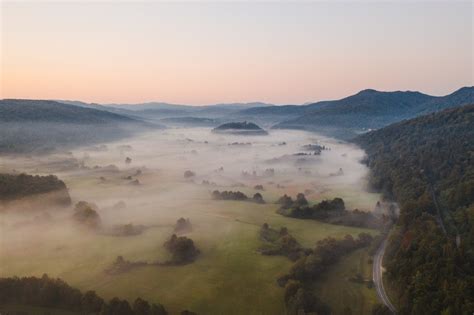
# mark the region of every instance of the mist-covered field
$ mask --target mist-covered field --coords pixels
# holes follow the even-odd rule
[[[55,174],[66,183],[73,202],[86,201],[96,204],[102,225],[106,228],[128,223],[145,227],[143,233],[131,236],[117,236],[100,233],[78,226],[72,221],[73,209],[36,208],[33,214],[24,203],[11,203],[1,211],[1,245],[0,277],[49,274],[61,278],[71,285],[82,290],[94,290],[106,299],[116,296],[132,301],[137,297],[161,303],[172,313],[188,308],[201,314],[282,314],[284,310],[283,289],[276,284],[277,277],[289,269],[292,262],[283,256],[263,256],[257,251],[261,244],[258,231],[264,222],[277,229],[284,226],[304,247],[313,247],[317,241],[329,236],[340,238],[347,234],[356,235],[364,231],[376,235],[377,231],[289,218],[277,214],[276,200],[284,194],[293,196],[302,191],[310,203],[336,197],[343,198],[348,209],[372,210],[379,196],[366,190],[367,168],[360,162],[365,153],[355,146],[302,131],[272,131],[267,136],[241,136],[210,133],[210,128],[178,128],[150,132],[120,141],[48,155],[24,157],[1,157],[0,172],[25,172],[29,174]],[[105,271],[119,255],[130,261],[166,261],[170,255],[162,245],[173,233],[175,223],[180,217],[189,218],[193,230],[184,234],[193,240],[200,253],[195,262],[180,266],[149,265],[119,274],[109,275]],[[213,200],[210,193],[215,190],[241,191],[250,197],[259,191],[266,203]],[[375,293],[361,285],[351,284],[352,293],[365,300],[364,311],[375,302]],[[302,146],[309,144],[324,146],[319,156]],[[327,287],[344,286],[347,274],[338,278],[338,285],[333,280]],[[354,254],[344,259],[342,263],[353,266],[353,259],[360,259],[360,255]],[[338,311],[338,299],[325,300]],[[322,298],[332,296],[319,287]],[[328,279],[338,274],[337,269]]]

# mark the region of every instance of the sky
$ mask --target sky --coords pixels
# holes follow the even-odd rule
[[[131,2],[57,1],[49,2],[1,1],[0,47],[1,67],[0,98],[63,99],[102,103],[138,103],[152,101],[197,105],[220,103],[260,101],[277,104],[299,104],[321,100],[342,98],[368,88],[387,91],[400,90],[415,90],[434,95],[446,95],[464,86],[474,86],[474,58],[473,1],[331,2],[286,1],[274,2]]]

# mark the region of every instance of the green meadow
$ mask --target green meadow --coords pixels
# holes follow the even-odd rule
[[[263,223],[267,223],[274,228],[286,227],[303,247],[314,247],[317,241],[327,237],[342,238],[348,233],[356,237],[360,232],[378,233],[376,231],[284,217],[276,213],[278,206],[275,202],[283,193],[293,196],[310,188],[307,198],[311,204],[328,198],[343,197],[348,209],[372,210],[379,196],[365,192],[363,178],[365,171],[358,161],[358,152],[352,160],[340,155],[351,149],[335,142],[333,150],[316,159],[311,168],[323,175],[307,175],[302,173],[290,162],[275,166],[276,174],[270,177],[259,176],[243,177],[240,171],[255,168],[261,173],[268,167],[262,160],[297,151],[301,145],[311,141],[295,133],[293,148],[273,146],[281,138],[267,138],[253,149],[228,148],[227,140],[218,138],[214,147],[202,142],[210,136],[205,132],[201,141],[186,142],[186,150],[194,149],[200,153],[182,154],[183,146],[179,141],[146,137],[133,143],[133,166],[124,165],[124,155],[113,150],[105,152],[89,152],[86,161],[87,169],[59,170],[50,166],[53,158],[7,161],[9,165],[16,163],[32,174],[56,174],[65,181],[74,203],[83,200],[96,203],[102,224],[106,226],[129,223],[147,225],[148,229],[140,235],[123,237],[108,236],[79,227],[72,222],[73,207],[54,212],[46,209],[52,216],[51,223],[29,223],[16,227],[16,221],[2,213],[2,225],[8,229],[1,233],[0,276],[40,276],[45,273],[53,277],[58,277],[82,291],[93,290],[106,299],[114,297],[126,298],[132,303],[138,297],[163,304],[172,315],[186,309],[202,314],[285,314],[284,289],[276,285],[278,276],[287,272],[293,263],[285,257],[260,255],[258,249],[262,244],[258,234]],[[348,282],[347,278],[358,272],[369,278],[370,265],[365,251],[358,251],[345,257],[322,277],[314,291],[338,314],[343,306],[351,305],[354,314],[366,314],[375,300],[375,291],[362,284]],[[120,254],[128,261],[165,262],[169,257],[162,244],[172,235],[175,222],[180,217],[189,218],[193,228],[186,236],[192,239],[201,253],[195,262],[180,266],[144,266],[116,275],[109,275],[104,272]],[[264,191],[259,191],[267,203],[259,204],[248,201],[220,201],[211,199],[212,190],[239,190],[251,197],[257,184],[264,185]],[[323,173],[338,169],[342,165],[353,181],[345,185],[345,179],[329,177]],[[195,170],[198,175],[192,179],[182,178],[185,169]],[[113,171],[93,167],[117,164],[119,170]],[[154,140],[156,148],[170,148],[158,154],[150,145]],[[118,201],[126,202],[126,208],[113,208]],[[132,185],[129,176],[139,179],[140,185]],[[217,154],[221,157],[214,165],[209,163]],[[217,184],[204,185],[202,180],[208,180]],[[214,171],[223,164],[225,172]],[[86,155],[80,149],[74,156]],[[55,165],[63,165],[59,156]],[[137,169],[144,171],[135,176]]]

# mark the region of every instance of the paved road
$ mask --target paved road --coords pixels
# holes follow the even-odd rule
[[[373,265],[373,281],[378,295],[381,301],[389,308],[392,313],[396,314],[396,310],[392,303],[391,303],[385,290],[383,284],[382,276],[383,268],[382,266],[383,258],[386,246],[386,239],[381,244],[374,256]]]

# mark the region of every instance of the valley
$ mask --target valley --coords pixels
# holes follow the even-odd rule
[[[201,314],[274,314],[285,313],[284,289],[277,285],[277,278],[291,268],[292,262],[283,256],[262,256],[257,250],[263,244],[257,235],[264,222],[275,228],[285,227],[303,247],[314,247],[316,242],[328,237],[341,239],[348,234],[355,237],[362,232],[378,235],[378,230],[321,223],[317,221],[288,218],[278,214],[276,201],[284,194],[293,196],[304,191],[310,204],[336,197],[342,197],[348,209],[373,210],[380,196],[366,191],[367,169],[359,162],[364,153],[357,147],[315,134],[298,131],[272,131],[266,136],[247,136],[212,134],[208,128],[178,128],[143,133],[138,136],[93,147],[80,147],[69,152],[33,157],[2,157],[2,173],[18,169],[29,174],[54,174],[64,181],[74,204],[82,200],[95,203],[102,225],[132,224],[150,226],[142,234],[131,236],[110,236],[83,229],[71,222],[72,208],[53,210],[41,206],[34,214],[48,213],[49,219],[34,225],[25,221],[30,214],[16,212],[8,207],[2,211],[2,260],[0,276],[40,276],[44,273],[64,280],[69,284],[84,291],[93,290],[107,300],[115,296],[133,301],[138,297],[163,304],[172,314],[186,308]],[[130,261],[164,261],[170,256],[162,245],[173,232],[174,223],[181,217],[189,218],[193,229],[183,235],[192,239],[201,253],[193,263],[181,266],[146,266],[116,275],[109,275],[104,272],[119,255]],[[351,284],[348,279],[351,271],[342,278],[325,280],[337,286],[350,285],[368,310],[376,301],[374,289],[367,289],[364,284]],[[215,190],[238,190],[250,196],[259,191],[265,202],[261,204],[246,201],[212,200],[210,193]],[[318,155],[296,156],[304,145],[315,143],[331,148]],[[364,270],[371,270],[370,261],[351,255],[342,259],[341,264],[350,264],[358,260]],[[337,311],[337,301],[328,298],[325,302]],[[195,174],[187,178],[183,174],[188,170]],[[231,145],[249,141],[250,145]],[[333,176],[341,168],[344,174]],[[256,185],[261,185],[263,190],[255,190]]]

